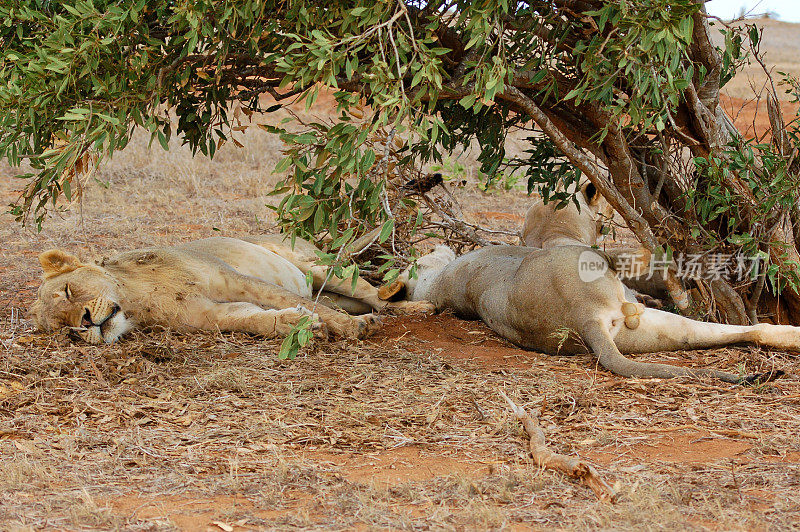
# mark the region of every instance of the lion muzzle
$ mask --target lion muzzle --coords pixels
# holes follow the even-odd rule
[[[131,328],[117,303],[104,298],[96,298],[83,305],[83,311],[80,326],[77,330],[80,337],[91,344],[112,343]]]
[[[91,307],[87,306],[84,306],[84,313],[81,322],[81,327],[91,328],[92,327],[100,327],[115,316],[121,309],[118,304],[113,304],[108,314],[98,322],[94,321],[96,314],[93,316]]]

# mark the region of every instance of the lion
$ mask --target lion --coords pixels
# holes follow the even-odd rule
[[[379,319],[370,311],[391,308],[401,311],[425,311],[433,308],[426,302],[408,302],[388,303],[377,298],[378,290],[359,278],[353,291],[350,280],[329,279],[327,269],[316,264],[315,246],[299,238],[293,247],[281,234],[243,239],[216,237],[165,247],[134,250],[120,254],[96,264],[82,263],[78,257],[61,250],[49,250],[39,256],[44,278],[30,312],[39,329],[50,332],[68,326],[84,340],[93,344],[112,343],[135,327],[162,326],[179,331],[210,330],[241,331],[269,338],[288,334],[305,317],[312,317],[314,335],[323,337],[327,332],[347,338],[362,338],[379,326]],[[352,316],[311,300],[313,288],[319,290],[324,284],[326,289],[323,301],[332,306],[338,303],[367,314]],[[306,273],[313,279],[312,287],[306,282]]]
[[[577,205],[571,202],[559,210],[555,201],[545,202],[540,198],[535,198],[527,211],[520,236],[521,241],[525,246],[544,249],[565,245],[579,245],[596,246],[600,240],[604,222],[610,220],[613,214],[613,209],[592,184],[587,182],[581,185],[574,197]]]
[[[778,370],[767,375],[742,376],[714,369],[681,367],[665,364],[634,361],[622,354],[628,354],[709,348],[741,343],[751,343],[783,350],[800,351],[800,327],[765,324],[741,326],[703,322],[644,306],[635,301],[610,266],[610,256],[590,247],[597,242],[599,201],[592,203],[594,195],[582,190],[579,199],[582,209],[571,206],[557,212],[538,201],[528,213],[522,235],[538,247],[506,245],[487,246],[457,257],[447,246],[437,246],[432,253],[419,259],[417,279],[412,279],[407,271],[401,275],[409,300],[430,300],[438,311],[448,310],[465,319],[480,319],[497,333],[520,347],[552,354],[571,354],[589,351],[596,355],[601,366],[613,373],[624,377],[661,378],[711,376],[733,384],[775,379],[783,373]]]
[[[603,232],[604,225],[612,220],[614,210],[590,182],[580,184],[574,197],[575,203],[571,202],[559,209],[555,201],[545,202],[540,198],[535,198],[528,209],[520,235],[521,242],[525,246],[544,249],[566,245],[572,245],[596,247],[604,237]],[[638,301],[657,308],[662,306],[661,301],[669,297],[665,282],[657,276],[635,275],[625,275],[622,280],[629,300]],[[619,270],[622,261],[628,261],[624,264],[631,274],[637,266],[641,272],[647,270],[651,255],[646,249],[640,247],[610,250],[605,252],[614,268]],[[631,259],[636,259],[638,264],[632,264]]]

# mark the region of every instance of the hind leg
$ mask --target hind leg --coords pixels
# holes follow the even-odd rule
[[[741,326],[703,322],[655,309],[647,308],[640,316],[640,323],[637,329],[631,330],[624,327],[620,328],[613,340],[622,353],[637,353],[709,348],[739,343],[750,343],[788,350],[800,350],[800,328],[791,326],[762,324],[751,326]]]
[[[311,272],[313,279],[313,287],[315,291],[320,290],[324,286],[325,291],[334,293],[365,303],[375,310],[381,310],[387,306],[387,302],[382,300],[378,296],[378,289],[373,286],[368,282],[360,277],[356,279],[355,288],[352,284],[352,279],[339,279],[333,275],[328,267],[310,263],[298,264],[298,268],[304,273]]]
[[[323,305],[315,305],[313,301],[302,297],[280,287],[253,277],[240,274],[234,270],[222,268],[219,272],[219,279],[210,288],[210,297],[216,300],[236,302],[246,302],[261,306],[276,309],[287,309],[295,307],[302,307],[312,310],[318,314],[321,321],[325,323],[329,331],[338,336],[353,338],[362,338],[367,336],[379,326],[379,319],[371,313],[361,316],[350,316],[344,313],[333,310]]]
[[[616,345],[612,335],[613,326],[610,319],[596,318],[587,321],[580,332],[582,338],[598,358],[598,362],[605,368],[613,373],[626,377],[653,378],[672,378],[682,376],[696,377],[701,376],[708,376],[717,378],[730,383],[737,383],[750,382],[762,376],[745,377],[709,368],[688,368],[659,363],[640,362],[625,357]]]
[[[389,302],[379,298],[379,289],[360,277],[356,279],[354,288],[351,279],[339,279],[332,275],[328,267],[316,264],[316,246],[302,239],[296,239],[295,248],[291,249],[290,240],[282,240],[282,234],[262,237],[247,239],[281,256],[293,264],[304,274],[311,273],[313,281],[313,288],[315,292],[321,290],[345,297],[367,305],[374,310],[381,310],[388,309],[400,313],[430,312],[434,310],[433,305],[424,301],[407,301]],[[348,305],[337,299],[341,307],[348,310]]]
[[[379,289],[360,277],[356,279],[355,289],[351,279],[341,279],[329,274],[329,268],[311,263],[298,263],[298,267],[303,273],[311,272],[313,279],[313,287],[316,292],[324,285],[324,291],[334,293],[367,305],[376,311],[388,310],[398,313],[418,313],[431,312],[435,309],[432,304],[426,301],[403,301],[391,302],[381,299],[379,295]]]
[[[386,302],[379,299],[377,294],[378,290],[363,279],[358,278],[354,289],[351,279],[339,279],[331,274],[329,278],[329,268],[316,263],[318,248],[311,243],[301,238],[295,238],[293,249],[291,240],[282,235],[265,235],[257,237],[252,237],[245,239],[275,253],[289,261],[304,274],[311,273],[313,280],[313,289],[317,291],[323,288],[327,291],[346,296],[366,303],[374,309],[379,310],[386,306]]]

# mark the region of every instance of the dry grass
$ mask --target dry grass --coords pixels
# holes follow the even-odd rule
[[[0,399],[0,485],[4,499],[0,519],[8,527],[104,528],[155,528],[176,525],[177,516],[195,517],[204,527],[215,519],[249,528],[355,527],[422,528],[494,528],[533,522],[545,527],[682,529],[692,525],[723,529],[753,528],[767,523],[780,528],[797,522],[800,506],[798,460],[798,381],[794,377],[761,390],[702,383],[627,380],[592,372],[589,356],[575,360],[532,355],[508,365],[464,359],[412,337],[390,333],[374,341],[318,345],[293,364],[276,360],[277,341],[265,342],[243,335],[178,335],[156,330],[110,347],[62,345],[51,337],[24,334],[7,346],[0,378],[22,384]],[[554,449],[592,459],[621,489],[621,502],[613,507],[597,502],[589,490],[551,473],[534,471],[524,451],[526,438],[497,393],[502,388],[531,408],[542,408],[541,420]],[[736,352],[690,353],[694,364],[736,365]],[[766,363],[769,353],[745,352],[749,367]],[[454,317],[433,318],[430,328],[451,330]],[[194,512],[187,501],[203,500],[212,510]],[[796,369],[797,363],[788,357],[776,361],[783,367]],[[146,512],[140,517],[127,504],[132,498]],[[409,321],[394,318],[389,325],[396,329]]]
[[[162,329],[135,334],[117,345],[103,348],[72,343],[58,335],[36,335],[24,314],[38,286],[38,252],[57,245],[88,257],[219,234],[238,235],[271,230],[272,220],[265,205],[280,147],[276,140],[257,130],[247,132],[242,150],[229,145],[211,162],[173,144],[169,153],[149,148],[141,134],[87,183],[82,205],[49,220],[42,234],[19,228],[7,214],[0,221],[0,529],[222,530],[214,521],[237,529],[522,529],[785,529],[800,526],[800,364],[796,355],[752,348],[655,355],[641,358],[751,372],[777,366],[791,375],[765,387],[747,388],[704,382],[621,379],[595,369],[592,357],[552,357],[521,351],[493,336],[484,326],[449,317],[387,319],[385,331],[365,342],[316,344],[293,363],[277,361],[278,342],[231,334],[178,335]],[[497,393],[499,389],[539,415],[549,443],[555,451],[591,460],[622,493],[618,505],[600,504],[589,490],[553,473],[534,470],[525,452],[527,438]],[[528,200],[520,190],[480,193],[472,184],[456,192],[471,220],[506,229],[518,228]],[[0,165],[0,196],[7,203],[14,199],[13,170]],[[470,155],[453,155],[470,168]]]

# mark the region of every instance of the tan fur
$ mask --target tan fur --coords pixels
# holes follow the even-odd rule
[[[287,334],[305,316],[314,315],[316,334],[324,334],[325,328],[334,334],[347,337],[363,337],[377,326],[377,318],[371,314],[354,317],[311,301],[311,288],[306,284],[304,271],[285,258],[258,243],[223,237],[216,237],[168,247],[137,250],[120,254],[98,265],[84,264],[78,258],[63,251],[53,250],[42,253],[43,282],[31,312],[38,326],[47,331],[69,326],[90,343],[112,342],[135,326],[162,325],[178,330],[217,329],[228,331],[243,331],[268,337]],[[290,259],[311,258],[302,244],[293,251],[285,246],[279,250]],[[432,308],[426,303],[408,304],[401,308],[415,310]],[[365,299],[368,308],[384,308],[386,303],[373,304],[371,292]],[[302,262],[314,275],[316,284],[318,273],[310,263]],[[334,283],[329,289],[345,291]],[[350,295],[357,302],[361,292]]]
[[[386,301],[379,297],[379,290],[363,279],[357,278],[354,290],[350,279],[339,279],[330,275],[327,267],[316,264],[318,248],[304,239],[297,238],[293,241],[284,235],[263,235],[245,238],[245,239],[279,255],[284,258],[304,273],[310,272],[313,277],[313,288],[316,292],[324,287],[324,295],[330,303],[341,307],[348,312],[361,313],[371,310],[390,310],[396,312],[431,312],[434,306],[425,301],[411,301],[407,300],[392,302]]]
[[[556,208],[558,202],[552,201],[545,204],[541,198],[534,199],[526,215],[521,234],[522,242],[524,246],[546,249],[560,245],[583,244],[590,246],[596,246],[603,222],[611,219],[613,211],[607,201],[588,183],[584,183],[576,196],[578,206],[571,202],[560,210]]]
[[[589,247],[595,240],[586,236],[597,229],[596,219],[574,208],[564,210],[560,216],[543,216],[540,205],[535,215],[527,218],[524,234],[546,249],[517,246],[490,246],[470,252],[442,266],[442,259],[448,255],[437,249],[434,253],[439,260],[427,261],[433,266],[420,274],[433,279],[423,291],[417,286],[412,298],[430,300],[438,310],[449,309],[467,319],[481,319],[496,332],[522,347],[552,353],[573,353],[588,349],[596,354],[601,365],[614,373],[628,377],[668,377],[708,375],[730,382],[753,381],[759,376],[744,377],[711,369],[691,369],[662,364],[636,362],[621,354],[707,348],[745,342],[787,350],[800,351],[800,328],[774,325],[738,326],[700,322],[674,314],[644,307],[628,297],[624,286],[609,267],[593,278],[581,277],[587,261],[608,265],[609,256]]]
[[[545,204],[540,197],[533,200],[527,212],[520,236],[523,246],[545,249],[567,245],[579,245],[594,247],[600,243],[603,225],[611,221],[614,213],[613,209],[603,197],[587,182],[582,185],[575,197],[577,204],[571,202],[560,209],[556,209],[557,202],[552,201]],[[632,301],[636,300],[653,302],[668,296],[665,283],[659,276],[637,275],[632,276],[628,275],[622,280],[626,287],[626,297]],[[642,247],[610,250],[605,252],[612,268],[616,271],[626,269],[629,274],[636,271],[647,272],[651,258],[650,252]]]

